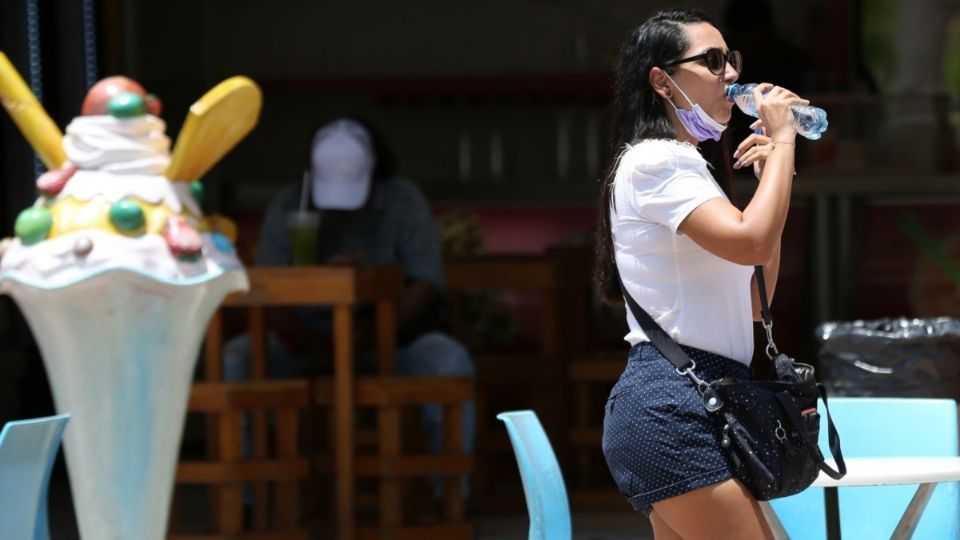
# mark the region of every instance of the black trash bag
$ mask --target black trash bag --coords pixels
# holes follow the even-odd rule
[[[817,327],[817,338],[820,344],[819,363],[830,395],[867,396],[932,397],[957,399],[960,395],[960,321],[946,317],[928,319],[884,319],[865,321],[827,322]]]

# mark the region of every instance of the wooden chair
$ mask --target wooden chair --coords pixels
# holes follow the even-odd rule
[[[622,350],[606,352],[595,352],[579,357],[570,363],[567,376],[573,392],[573,423],[567,432],[568,442],[571,446],[573,455],[570,484],[570,499],[573,504],[582,508],[622,508],[625,500],[618,492],[605,465],[601,449],[603,408],[609,391],[624,369],[626,360],[626,348]]]
[[[476,369],[476,411],[477,419],[476,458],[473,491],[480,505],[491,509],[522,506],[522,491],[509,464],[511,449],[509,440],[496,421],[495,412],[506,409],[535,409],[553,440],[565,441],[566,410],[565,405],[566,374],[565,359],[583,347],[582,330],[586,316],[589,287],[588,257],[580,250],[555,250],[542,255],[502,256],[484,256],[446,261],[447,290],[452,302],[454,333],[469,342],[471,322],[465,314],[465,305],[471,294],[522,291],[536,295],[539,305],[539,334],[533,347],[513,347],[474,351]],[[566,444],[555,448],[562,463],[566,455]],[[509,494],[495,492],[494,486],[513,488]]]
[[[602,454],[602,425],[604,406],[610,390],[624,370],[629,346],[622,341],[625,315],[623,308],[600,307],[597,299],[597,308],[591,311],[591,320],[583,324],[589,331],[583,351],[575,355],[569,363],[567,379],[572,395],[572,414],[566,435],[572,454],[571,463],[564,469],[569,472],[568,485],[571,504],[580,509],[625,509],[625,501],[618,491],[611,477]]]
[[[461,477],[470,475],[473,469],[473,456],[465,452],[462,446],[462,408],[465,403],[474,399],[473,380],[468,377],[439,376],[433,377],[373,376],[357,378],[354,395],[356,406],[375,408],[377,427],[373,433],[357,431],[358,446],[374,446],[374,452],[358,452],[355,461],[356,477],[377,479],[379,490],[377,505],[378,521],[376,525],[360,526],[357,530],[357,539],[402,538],[429,540],[453,540],[474,538],[473,527],[466,520]],[[440,403],[443,409],[443,451],[438,455],[424,453],[410,454],[403,451],[410,441],[405,439],[401,413],[427,403]],[[407,501],[401,486],[403,481],[418,477],[428,478],[436,473],[444,477],[442,508],[444,514],[439,522],[425,525],[405,522],[405,513],[415,501]],[[312,394],[315,406],[326,407],[331,406],[332,386],[329,378],[314,379]],[[316,472],[325,475],[332,473],[333,464],[328,453],[321,448],[313,457]],[[419,438],[421,434],[414,430],[415,436]]]
[[[200,382],[194,384],[188,404],[188,411],[211,414],[214,419],[213,430],[215,437],[207,443],[218,450],[216,460],[185,462],[179,464],[175,481],[179,484],[204,484],[213,487],[211,504],[215,534],[170,536],[179,540],[196,539],[233,539],[246,533],[243,512],[243,490],[246,483],[256,483],[264,489],[273,488],[274,518],[269,520],[267,505],[258,506],[254,512],[262,514],[253,524],[257,540],[308,539],[307,531],[300,527],[298,482],[308,476],[309,462],[299,453],[300,412],[309,402],[308,382],[303,380],[280,380],[229,383],[217,382]],[[242,456],[243,416],[256,411],[272,415],[272,456],[265,452],[252,459]],[[275,522],[271,531],[266,531],[269,521]]]
[[[212,464],[184,464],[177,480],[182,483],[209,482],[218,486],[212,511],[218,529],[216,538],[233,538],[241,524],[239,479],[255,482],[251,538],[271,538],[268,481],[277,483],[276,506],[294,510],[297,506],[295,479],[306,478],[311,462],[319,473],[333,477],[334,491],[328,502],[334,513],[330,521],[336,538],[472,538],[474,532],[464,518],[464,503],[458,475],[471,473],[473,459],[460,446],[461,406],[473,398],[472,380],[461,377],[397,377],[393,375],[395,352],[394,302],[403,286],[399,268],[359,269],[344,267],[250,268],[251,292],[227,298],[225,308],[242,307],[246,310],[251,343],[253,383],[196,383],[197,398],[191,401],[191,410],[209,413],[208,440]],[[313,380],[265,381],[267,358],[265,309],[272,306],[334,305],[334,376]],[[401,455],[400,409],[425,403],[442,403],[444,408],[446,449],[442,455]],[[445,521],[432,527],[406,525],[402,519],[400,479],[415,476],[427,476],[434,473],[446,474]],[[377,303],[378,375],[366,377],[353,376],[352,307],[361,302]],[[300,426],[290,415],[275,419],[277,442],[267,441],[268,425],[263,405],[299,414],[309,407],[326,407],[330,413],[331,435],[325,448],[316,448],[317,438],[305,440],[311,459],[306,459],[288,431]],[[355,527],[357,477],[377,477],[379,482],[380,524],[372,527]],[[219,312],[211,322],[206,341],[206,377],[215,380],[220,379],[224,320]],[[252,409],[253,459],[241,463],[240,418],[244,412]],[[374,437],[356,429],[354,412],[357,407],[375,407],[378,423]],[[266,459],[271,445],[283,450],[285,464]],[[371,455],[357,455],[362,442],[374,442],[377,450]],[[288,513],[273,520],[285,527],[298,516]],[[255,400],[248,394],[253,388],[271,397]],[[292,530],[277,537],[298,538],[299,530]],[[296,392],[269,393],[275,390],[290,390],[289,385],[296,385]]]

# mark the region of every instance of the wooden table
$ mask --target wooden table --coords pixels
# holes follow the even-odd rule
[[[223,307],[240,307],[248,309],[251,338],[251,379],[260,380],[267,378],[267,332],[265,322],[265,308],[322,305],[332,306],[334,321],[333,350],[334,472],[336,505],[335,524],[337,538],[345,540],[354,538],[354,374],[353,307],[359,304],[372,303],[376,304],[378,361],[381,373],[388,374],[394,371],[396,347],[396,304],[403,287],[403,273],[398,265],[363,268],[344,266],[286,267],[249,267],[250,290],[246,293],[230,295],[224,302]],[[218,311],[211,322],[205,352],[205,365],[207,380],[222,380],[222,319]],[[266,445],[265,437],[256,436],[266,432],[265,419],[254,418],[254,453],[259,450],[258,445]]]

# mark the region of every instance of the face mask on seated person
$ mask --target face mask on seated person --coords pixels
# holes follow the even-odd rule
[[[708,139],[719,140],[723,131],[725,130],[727,126],[716,121],[697,104],[693,103],[685,93],[669,75],[665,73],[668,78],[684,98],[689,102],[693,110],[680,109],[671,100],[667,100],[674,108],[680,122],[690,135],[698,141],[704,141]]]

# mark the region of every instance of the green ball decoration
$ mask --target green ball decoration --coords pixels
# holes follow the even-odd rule
[[[200,181],[193,181],[190,186],[191,194],[194,199],[198,205],[202,205],[204,196],[204,184]]]
[[[138,230],[144,225],[145,219],[143,210],[138,204],[128,199],[123,199],[112,204],[110,209],[109,216],[111,222],[116,228],[122,232],[133,232]]]
[[[31,207],[22,211],[18,216],[15,222],[15,234],[21,241],[23,245],[31,245],[44,240],[47,236],[52,226],[53,220],[52,214],[47,208],[41,207]]]
[[[107,108],[109,114],[117,118],[130,118],[140,116],[146,114],[146,103],[143,97],[136,93],[132,92],[121,92],[111,98]]]

